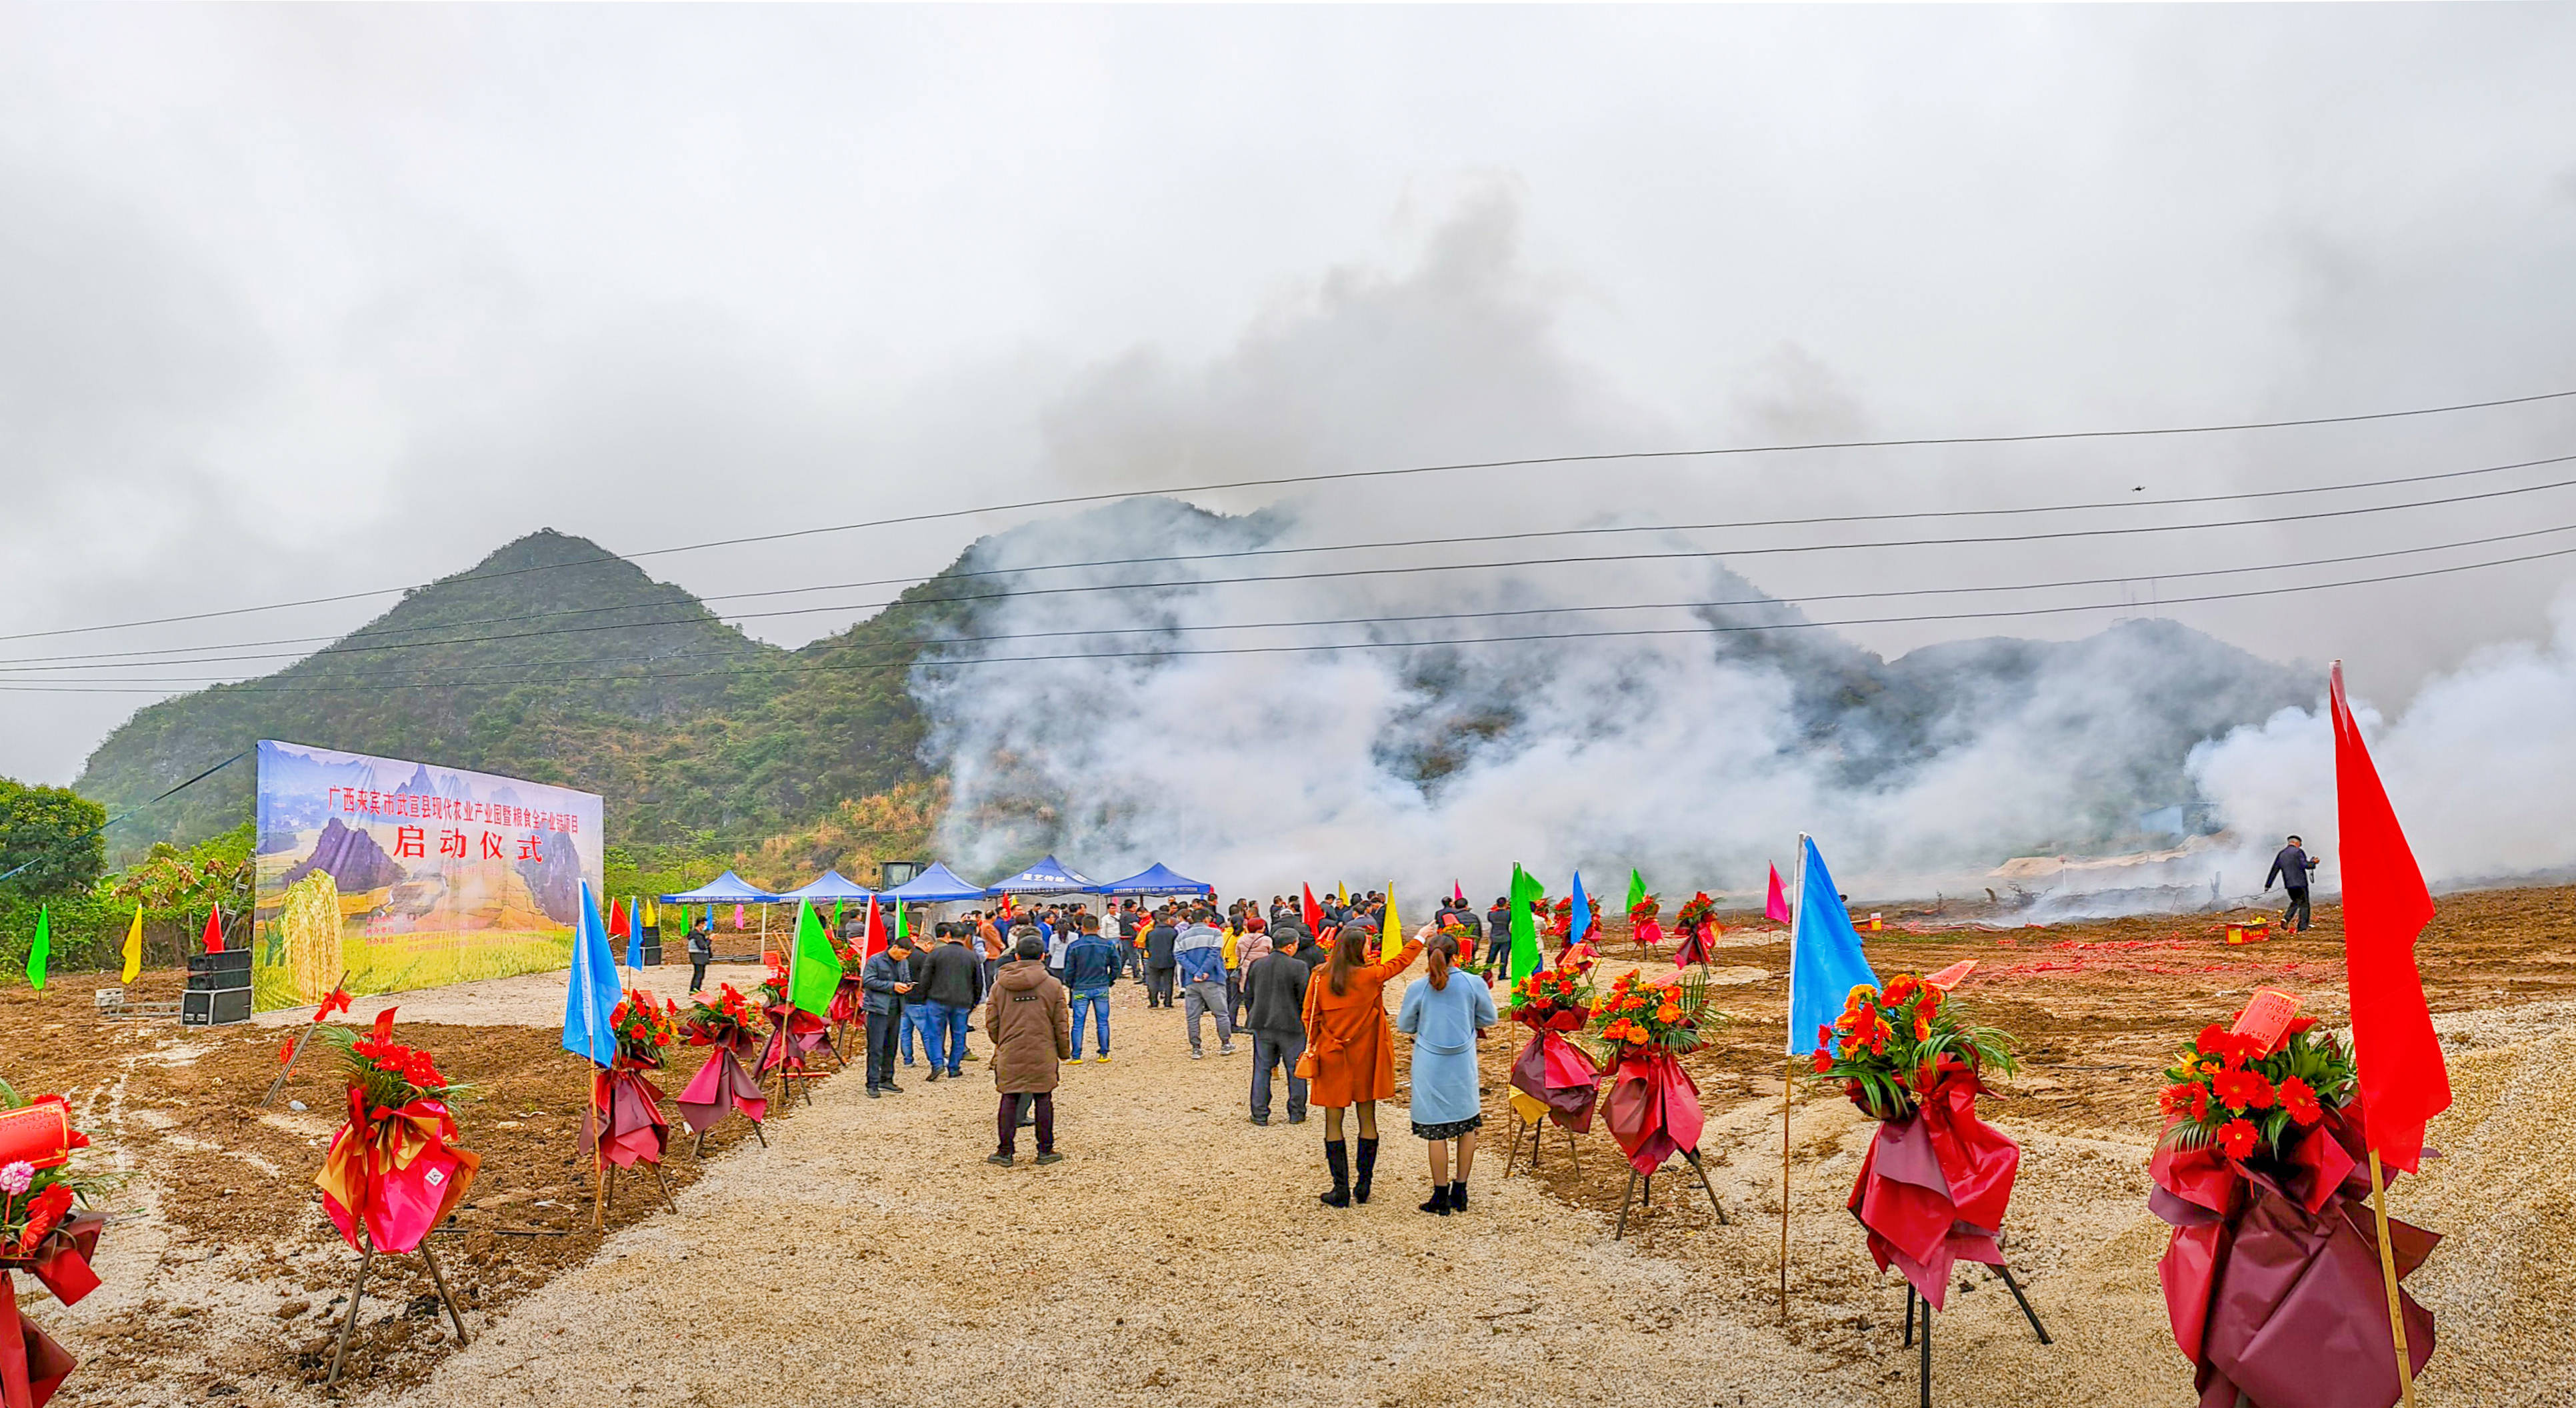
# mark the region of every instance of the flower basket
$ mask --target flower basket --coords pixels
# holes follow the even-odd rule
[[[669,1120],[662,1110],[660,1092],[642,1073],[664,1066],[663,1050],[679,1037],[677,1005],[663,1001],[658,1007],[651,992],[640,988],[631,992],[612,1012],[611,1024],[618,1040],[618,1051],[609,1069],[593,1071],[590,1117],[585,1123],[579,1151],[604,1163],[629,1169],[639,1162],[658,1164],[667,1150]]]
[[[446,1101],[455,1089],[437,1069],[431,1054],[392,1041],[393,1007],[379,1012],[369,1035],[361,1037],[348,1028],[324,1026],[319,1033],[340,1047],[348,1082],[348,1117],[335,1134],[315,1183],[323,1190],[325,1210],[351,1247],[362,1250],[361,1231],[377,1252],[410,1252],[454,1209],[474,1180],[480,1158],[456,1144],[458,1131]]]
[[[89,1146],[87,1138],[70,1125],[67,1103],[57,1094],[28,1102],[0,1083],[0,1403],[12,1408],[39,1408],[77,1367],[79,1360],[19,1314],[13,1274],[29,1273],[65,1307],[76,1303],[102,1283],[91,1266],[104,1217],[79,1208],[112,1182],[71,1172],[72,1152]]]
[[[1608,1058],[1598,1063],[1612,1070],[1611,1086],[1602,1109],[1613,1137],[1639,1175],[1650,1175],[1674,1154],[1695,1152],[1705,1122],[1696,1086],[1678,1060],[1706,1043],[1700,1028],[1708,1016],[1709,993],[1703,977],[1692,973],[1672,982],[1651,982],[1630,970],[1594,1001],[1592,1038]]]
[[[1705,892],[1699,892],[1677,912],[1675,926],[1676,944],[1673,961],[1676,968],[1703,967],[1713,964],[1713,941],[1717,930],[1714,920],[1715,904]]]
[[[2167,1125],[2150,1164],[2150,1209],[2173,1227],[2158,1271],[2176,1344],[2193,1361],[2201,1404],[2263,1408],[2384,1408],[2402,1396],[2388,1334],[2388,1302],[2379,1262],[2355,1067],[2340,1043],[2308,1021],[2291,1022],[2269,1040],[2241,1017],[2233,1030],[2208,1026],[2168,1071]],[[2436,1346],[2433,1316],[2401,1286],[2441,1238],[2392,1218],[2388,1227],[2412,1369],[2421,1374]]]
[[[1531,973],[1514,985],[1507,1016],[1531,1029],[1531,1038],[1514,1061],[1510,1084],[1545,1107],[1549,1121],[1578,1134],[1590,1130],[1598,1095],[1600,1067],[1566,1036],[1587,1024],[1594,995],[1587,979],[1581,974],[1561,969]]]
[[[689,1044],[716,1047],[677,1099],[683,1118],[693,1132],[702,1135],[717,1124],[729,1110],[739,1110],[757,1127],[766,1115],[767,1099],[744,1064],[757,1048],[753,1025],[758,1019],[748,999],[730,984],[722,984],[716,1002],[699,1001],[681,1019],[680,1034]]]
[[[1996,1239],[2017,1175],[2019,1146],[1977,1118],[1976,1102],[1985,1072],[2009,1073],[2016,1067],[2009,1039],[1999,1030],[1966,1023],[1948,1002],[1946,982],[1899,973],[1881,990],[1862,985],[1851,990],[1842,1017],[1819,1032],[1812,1077],[1840,1083],[1847,1098],[1879,1124],[1846,1205],[1865,1229],[1868,1248],[1882,1272],[1894,1265],[1935,1310],[1942,1309],[1952,1268],[1959,1259],[2004,1265]]]

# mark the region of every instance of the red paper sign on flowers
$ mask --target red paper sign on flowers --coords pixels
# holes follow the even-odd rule
[[[85,1205],[104,1182],[70,1173],[70,1153],[89,1146],[86,1137],[69,1125],[67,1103],[57,1094],[25,1102],[0,1085],[0,1402],[15,1408],[40,1408],[79,1363],[65,1349],[19,1316],[12,1273],[25,1270],[68,1307],[102,1284],[89,1263],[105,1220],[96,1213],[73,1210],[76,1199]]]

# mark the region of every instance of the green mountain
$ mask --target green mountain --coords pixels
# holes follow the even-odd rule
[[[947,608],[921,605],[950,589],[939,577],[904,594],[915,609],[891,610],[795,652],[757,642],[722,622],[687,590],[659,581],[586,540],[547,530],[516,540],[470,569],[409,592],[400,603],[346,638],[276,673],[161,701],[139,711],[94,750],[76,789],[115,810],[137,804],[266,736],[399,758],[417,758],[594,791],[618,799],[608,816],[612,843],[741,842],[811,822],[839,803],[926,777],[917,755],[925,724],[903,686],[919,632],[942,621]],[[245,762],[190,788],[117,832],[120,858],[157,840],[196,841],[248,819],[254,776]]]

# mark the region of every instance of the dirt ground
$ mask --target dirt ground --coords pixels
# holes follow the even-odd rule
[[[1487,1041],[1488,1131],[1464,1217],[1426,1218],[1423,1149],[1390,1106],[1376,1200],[1346,1213],[1318,1207],[1320,1124],[1246,1123],[1247,1055],[1190,1060],[1180,1018],[1117,990],[1115,1063],[1069,1068],[1060,1098],[1063,1164],[990,1168],[993,1096],[979,1072],[871,1102],[854,1075],[815,1082],[813,1105],[779,1112],[764,1151],[738,1121],[668,1162],[679,1214],[628,1184],[597,1237],[577,1135],[584,1076],[555,1041],[561,986],[404,996],[401,1034],[478,1088],[459,1120],[484,1169],[440,1255],[469,1304],[470,1349],[450,1344],[409,1258],[371,1289],[352,1356],[352,1397],[401,1404],[1070,1402],[1911,1404],[1914,1356],[1898,1347],[1902,1283],[1876,1274],[1843,1207],[1867,1131],[1844,1101],[1801,1089],[1791,1123],[1789,1311],[1779,1310],[1783,942],[1757,925],[1729,934],[1716,1040],[1689,1062],[1710,1118],[1704,1149],[1726,1224],[1675,1165],[1619,1243],[1610,1237],[1627,1169],[1604,1130],[1581,1138],[1579,1170],[1552,1131],[1534,1177],[1504,1177],[1511,1028]],[[2019,1037],[2027,1065],[1983,1110],[2026,1150],[2005,1244],[2056,1344],[2038,1346],[1999,1283],[1968,1267],[1935,1338],[1940,1401],[1957,1404],[2190,1403],[2189,1370],[2168,1339],[2153,1266],[2165,1238],[2144,1205],[2159,1072],[2172,1047],[2264,985],[2291,989],[2331,1022],[2342,1018],[2339,916],[2330,908],[2309,935],[2229,948],[2205,916],[1870,935],[1881,975],[1979,960],[1955,999]],[[69,1311],[39,1299],[28,1312],[84,1359],[60,1403],[310,1405],[354,1259],[322,1217],[310,1180],[335,1119],[329,1062],[310,1052],[272,1108],[257,1107],[292,1023],[204,1032],[97,1022],[84,975],[59,975],[49,992],[0,994],[0,1074],[25,1092],[64,1091],[106,1163],[136,1171],[102,1247],[103,1289]],[[2392,1210],[2449,1236],[2411,1286],[2439,1318],[2442,1345],[2422,1385],[2428,1404],[2541,1405],[2576,1399],[2576,1349],[2535,1330],[2576,1309],[2576,1175],[2558,1151],[2576,1132],[2576,889],[2448,895],[2421,952],[2459,1103],[2431,1134],[2448,1156],[2395,1188]],[[134,997],[170,996],[177,974],[146,974]],[[697,1060],[684,1050],[660,1083],[675,1093]],[[1610,970],[1634,958],[1614,935]]]

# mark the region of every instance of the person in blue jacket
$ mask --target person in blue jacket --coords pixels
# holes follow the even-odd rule
[[[1428,972],[1410,982],[1402,998],[1396,1029],[1414,1037],[1410,1071],[1410,1118],[1415,1136],[1427,1140],[1433,1195],[1419,1210],[1444,1216],[1467,1209],[1467,1183],[1482,1117],[1475,1043],[1481,1032],[1497,1023],[1498,1013],[1485,980],[1453,970],[1460,953],[1454,936],[1438,934],[1427,943]],[[1451,1140],[1456,1146],[1456,1180],[1449,1179]]]
[[[1087,1008],[1096,1018],[1096,1063],[1107,1064],[1110,1060],[1109,992],[1122,968],[1122,955],[1118,946],[1102,936],[1098,917],[1086,913],[1078,920],[1079,934],[1062,950],[1060,978],[1070,993],[1072,1061],[1078,1062]]]

